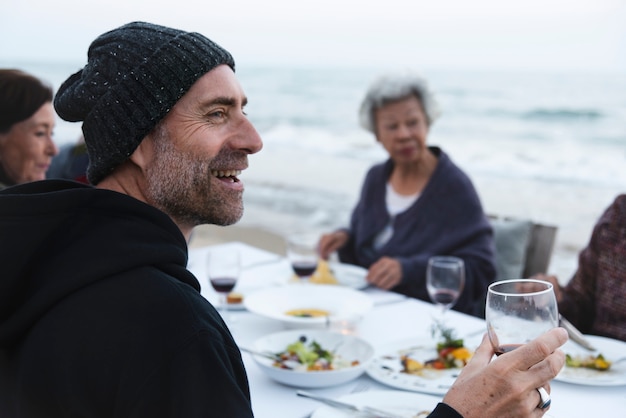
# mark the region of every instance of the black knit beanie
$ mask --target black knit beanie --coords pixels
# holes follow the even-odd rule
[[[143,139],[147,135],[199,78],[220,64],[230,65],[234,72],[235,64],[230,53],[199,33],[187,32],[143,22],[133,22],[103,34],[96,39],[89,48],[87,65],[64,82],[55,96],[54,107],[62,119],[69,121],[83,121],[82,128],[90,159],[87,176],[91,184],[97,184],[119,165],[128,159]]]

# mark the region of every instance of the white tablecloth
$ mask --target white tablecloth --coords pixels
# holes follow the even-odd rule
[[[374,308],[364,318],[358,327],[357,333],[376,347],[382,347],[398,342],[429,337],[433,316],[438,313],[432,304],[376,289],[366,289],[367,293],[373,298]],[[554,381],[550,384],[552,388],[552,405],[548,416],[559,418],[602,416],[626,417],[626,386],[606,387],[577,385]],[[257,418],[303,418],[321,405],[317,402],[296,396],[296,388],[286,386],[269,379],[256,365],[248,353],[242,353],[249,380],[253,410]],[[289,262],[275,254],[241,243],[233,242],[218,246],[237,248],[242,252],[243,267],[242,274],[236,289],[246,293],[262,287],[283,284],[287,281],[290,270]],[[229,312],[229,326],[237,344],[250,347],[253,341],[264,335],[286,329],[280,322],[262,317],[243,310]],[[207,253],[212,247],[190,249],[189,268],[201,282],[203,296],[214,303],[219,299],[205,277],[204,260]],[[364,374],[357,380],[335,387],[308,391],[331,397],[337,397],[348,394],[362,381],[368,381],[371,390],[392,390],[393,388],[379,383]],[[462,331],[461,335],[476,333],[485,328],[483,320],[450,310],[446,315],[446,321]]]

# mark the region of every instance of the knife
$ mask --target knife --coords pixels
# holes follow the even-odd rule
[[[570,339],[581,346],[590,351],[596,351],[596,349],[584,336],[577,328],[560,314],[559,315],[559,325],[567,330]]]
[[[351,404],[320,396],[300,390],[295,393],[299,396],[312,399],[323,403],[334,408],[354,413],[358,413],[360,417],[375,418],[404,418],[404,417],[388,412],[371,407],[365,406],[361,406],[361,407]]]

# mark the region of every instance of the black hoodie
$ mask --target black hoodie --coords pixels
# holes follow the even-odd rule
[[[0,192],[0,417],[252,417],[248,384],[240,353],[218,313],[200,294],[199,281],[186,269],[187,249],[184,237],[168,216],[156,209],[126,195],[66,181],[49,180],[14,186]]]

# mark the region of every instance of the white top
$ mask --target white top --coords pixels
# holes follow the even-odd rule
[[[416,193],[411,195],[402,195],[397,193],[393,188],[390,183],[387,183],[386,192],[386,203],[387,209],[390,214],[392,218],[409,208],[419,197],[420,193]]]
[[[387,210],[390,215],[390,220],[383,230],[377,236],[374,241],[374,248],[378,249],[385,245],[393,235],[393,223],[396,215],[406,210],[418,199],[420,194],[418,193],[411,195],[402,195],[397,193],[393,188],[390,183],[387,183],[386,192],[386,202]]]

